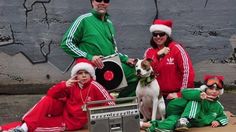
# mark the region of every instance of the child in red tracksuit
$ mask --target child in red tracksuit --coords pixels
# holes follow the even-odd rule
[[[95,81],[95,74],[94,67],[90,64],[88,60],[84,59],[79,59],[77,64],[73,67],[71,73],[71,77],[69,80],[60,82],[49,89],[46,95],[32,108],[26,113],[22,119],[22,125],[8,131],[11,132],[25,132],[44,131],[46,132],[51,131],[55,132],[58,131],[73,130],[77,130],[82,128],[86,125],[87,121],[86,102],[98,100],[108,100],[112,99],[108,92],[104,88],[104,87]],[[108,102],[101,105],[114,105],[114,102]],[[93,107],[96,105],[91,105],[88,107]],[[4,130],[4,127],[1,128]]]

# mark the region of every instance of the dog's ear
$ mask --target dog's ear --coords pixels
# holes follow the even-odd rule
[[[150,58],[146,58],[147,61],[151,63],[153,60]]]
[[[135,58],[134,61],[134,65],[136,65],[136,63],[137,63],[139,59],[137,58]]]
[[[153,70],[150,75],[151,78],[155,78],[155,74]]]

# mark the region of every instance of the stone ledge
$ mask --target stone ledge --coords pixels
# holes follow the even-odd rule
[[[53,86],[54,84],[52,83],[50,84],[12,84],[4,85],[0,84],[0,94],[2,95],[6,94],[8,95],[12,95],[29,94],[45,94],[49,88]],[[236,85],[230,85],[226,84],[224,89],[226,90],[224,91],[230,91],[228,92],[236,91]],[[195,82],[195,87],[200,87],[202,84],[202,82]]]
[[[9,85],[0,85],[0,94],[16,95],[19,94],[45,94],[50,87],[54,85],[55,84],[11,84]]]

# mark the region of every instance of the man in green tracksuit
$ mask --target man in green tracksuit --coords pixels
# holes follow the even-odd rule
[[[107,11],[109,5],[110,0],[91,0],[91,4],[93,8],[89,13],[79,16],[70,27],[65,34],[61,43],[61,47],[66,53],[75,58],[82,58],[80,57],[86,58],[92,62],[97,68],[101,69],[104,65],[102,61],[102,57],[109,56],[118,53],[120,58],[127,82],[128,82],[128,86],[119,92],[119,97],[135,96],[135,91],[138,80],[136,76],[134,67],[129,66],[134,64],[134,59],[129,58],[128,56],[117,52],[117,48],[114,37],[115,35],[115,30],[113,25],[109,18]]]
[[[178,98],[173,100],[169,102],[167,109],[167,117],[166,119],[161,121],[157,120],[153,121],[150,122],[150,125],[146,124],[145,125],[150,127],[146,131],[153,132],[170,132],[174,130],[181,131],[186,131],[191,127],[195,126],[196,127],[206,126],[210,125],[213,127],[223,126],[227,124],[228,124],[228,119],[224,112],[224,108],[218,100],[219,95],[223,95],[223,81],[222,77],[216,76],[207,76],[205,79],[205,85],[203,85],[199,88],[191,89],[192,88],[186,89],[185,88],[182,92],[182,98]]]

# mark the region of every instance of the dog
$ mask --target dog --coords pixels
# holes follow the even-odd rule
[[[155,80],[155,75],[153,70],[151,66],[151,59],[145,59],[141,60],[139,59],[135,59],[134,63],[135,65],[136,74],[139,79],[138,86],[137,84],[136,90],[136,94],[138,101],[139,106],[139,110],[143,116],[143,121],[147,121],[151,120],[162,119],[162,121],[165,117],[165,113],[166,115],[165,108],[166,110],[164,99],[160,92],[160,88],[158,83],[156,79]]]

